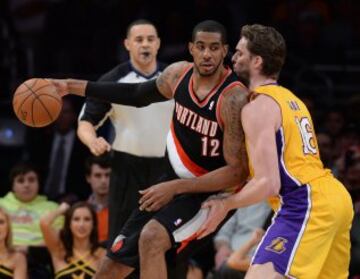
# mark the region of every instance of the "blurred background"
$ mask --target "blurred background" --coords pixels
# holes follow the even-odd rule
[[[326,165],[331,168],[338,177],[345,181],[347,169],[358,162],[359,158],[360,52],[360,1],[350,0],[225,0],[221,1],[215,0],[176,1],[167,7],[159,1],[135,0],[130,1],[108,0],[1,0],[0,5],[0,106],[0,188],[3,195],[9,188],[7,181],[8,171],[15,162],[28,157],[32,147],[27,140],[32,132],[45,134],[50,127],[39,129],[27,128],[15,119],[11,104],[12,95],[16,87],[26,79],[33,77],[69,77],[96,80],[99,76],[127,58],[127,53],[122,44],[128,24],[135,19],[144,18],[153,21],[158,28],[162,43],[159,59],[167,63],[183,59],[190,59],[187,49],[187,43],[190,39],[191,31],[195,24],[204,19],[216,19],[228,28],[230,49],[234,49],[239,36],[241,26],[248,23],[259,23],[273,25],[282,32],[288,44],[288,55],[285,67],[281,76],[280,83],[295,91],[307,104],[312,113],[319,136],[321,155]],[[82,104],[83,100],[74,98],[73,102],[76,114]]]

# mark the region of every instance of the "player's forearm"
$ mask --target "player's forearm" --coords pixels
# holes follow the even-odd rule
[[[93,125],[87,121],[79,121],[77,132],[77,134],[82,143],[89,147],[90,143],[96,139],[97,137],[96,131]]]
[[[273,187],[268,187],[272,182],[264,177],[260,178],[252,178],[241,190],[241,191],[224,199],[224,203],[228,210],[249,206],[253,204],[258,203],[265,200],[270,197],[279,194],[273,191]]]
[[[66,82],[69,93],[80,96],[85,96],[86,89],[88,84],[88,81],[84,80],[71,79],[67,79]]]
[[[91,97],[110,102],[125,105],[138,107],[142,107],[158,102],[167,101],[168,99],[159,91],[155,79],[147,82],[141,83],[127,83],[105,82],[90,82],[86,85],[85,94],[87,97]]]
[[[215,192],[227,189],[233,187],[241,185],[241,173],[239,168],[228,165],[210,172],[204,175],[195,178],[189,179],[184,179],[184,183],[181,183],[177,189],[177,194],[190,193]]]

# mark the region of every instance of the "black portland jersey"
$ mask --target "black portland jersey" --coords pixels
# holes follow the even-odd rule
[[[174,91],[175,108],[172,120],[171,127],[167,140],[167,148],[170,161],[177,175],[182,178],[188,178],[202,175],[208,172],[226,165],[223,154],[223,129],[220,114],[220,106],[223,94],[235,86],[242,86],[231,69],[227,69],[222,79],[207,95],[203,100],[200,101],[193,90],[193,64],[185,72],[179,82]]]

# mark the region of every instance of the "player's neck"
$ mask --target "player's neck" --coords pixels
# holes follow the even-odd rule
[[[141,64],[134,62],[136,61],[131,61],[133,68],[141,74],[145,76],[149,76],[153,74],[156,70],[157,69],[157,65],[156,60],[154,63],[150,63],[146,65]]]
[[[218,84],[223,78],[227,71],[228,70],[224,67],[219,67],[219,69],[213,74],[209,76],[202,76],[198,71],[194,70],[194,74],[193,83],[194,81],[193,87],[195,88],[192,88],[196,91],[197,88],[202,87],[212,87]]]
[[[260,86],[272,84],[276,84],[277,82],[278,81],[274,78],[263,76],[258,76],[250,79],[249,89],[252,90]]]

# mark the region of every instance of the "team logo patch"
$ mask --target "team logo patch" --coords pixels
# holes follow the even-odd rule
[[[180,218],[178,218],[174,223],[175,226],[179,226],[182,222],[182,219]]]
[[[265,249],[268,251],[274,252],[278,254],[282,254],[285,250],[286,252],[286,244],[288,241],[288,240],[282,237],[276,237],[278,238],[273,239],[270,245],[268,245]]]
[[[112,245],[111,250],[114,253],[118,252],[122,247],[123,246],[123,242],[126,237],[125,236],[120,234],[120,235],[117,236]]]

